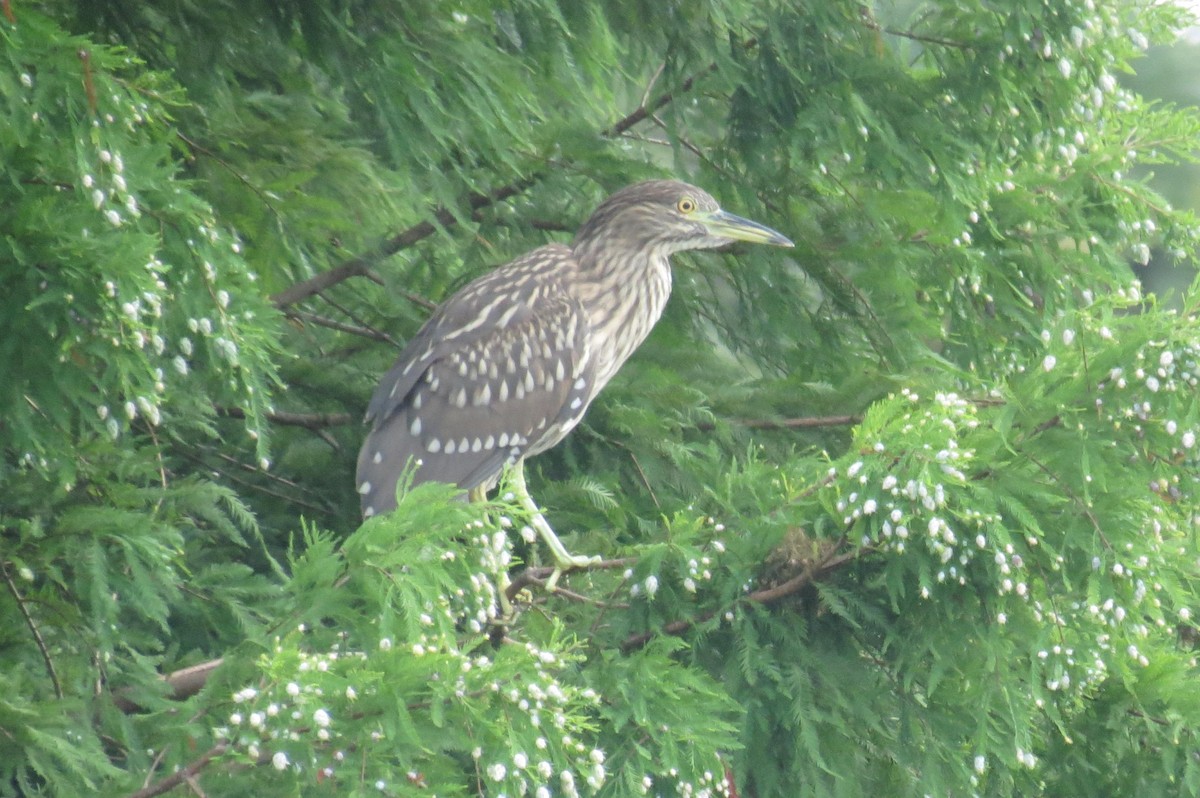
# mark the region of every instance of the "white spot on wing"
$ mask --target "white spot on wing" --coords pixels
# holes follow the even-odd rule
[[[358,490],[359,494],[365,495],[371,492],[372,487],[370,481],[364,481],[359,485]]]
[[[373,460],[374,464],[381,464],[383,459],[383,455],[382,451],[376,451],[373,456],[372,460]]]
[[[483,448],[481,438],[476,437],[472,443],[471,448],[471,452],[480,452]]]
[[[369,518],[375,515],[375,509],[369,506],[364,509],[363,514],[364,518]]]
[[[579,397],[575,397],[570,404],[570,410],[577,410],[582,404],[582,399]]]
[[[494,436],[490,435],[484,440],[484,449],[491,450],[495,445],[495,440]]]
[[[509,437],[507,433],[501,433],[497,441],[498,446],[502,448],[508,445]]]
[[[412,422],[410,427],[410,431],[413,436],[419,436],[421,432],[422,428],[422,423],[420,418],[415,418]]]
[[[431,453],[438,453],[441,449],[441,441],[435,438],[429,441],[426,446],[427,450]]]
[[[453,440],[449,440],[445,446],[445,451],[447,454],[451,454],[455,453],[456,449],[456,442]]]

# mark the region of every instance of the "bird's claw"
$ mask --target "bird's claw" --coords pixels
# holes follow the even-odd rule
[[[585,569],[602,561],[602,557],[595,555],[591,556],[569,555],[565,557],[556,557],[554,568],[545,584],[546,592],[554,592],[561,575],[573,570]]]

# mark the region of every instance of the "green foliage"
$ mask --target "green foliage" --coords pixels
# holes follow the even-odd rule
[[[1151,257],[1193,261],[1200,224],[1153,193],[1149,172],[1194,160],[1200,117],[1121,88],[1143,51],[1187,22],[1167,4],[1031,2],[864,6],[860,3],[374,3],[51,1],[0,8],[0,364],[0,795],[147,795],[192,789],[215,795],[548,795],[815,796],[1200,795],[1196,645],[1200,313],[1195,285],[1170,309],[1144,294],[1130,270]],[[405,492],[397,513],[360,525],[351,481],[359,415],[377,378],[436,302],[494,264],[570,233],[609,190],[664,173],[697,181],[734,210],[787,232],[797,249],[680,257],[668,314],[566,442],[528,465],[535,494],[572,549],[606,558],[549,593],[530,521],[504,498],[469,506],[438,485]]]

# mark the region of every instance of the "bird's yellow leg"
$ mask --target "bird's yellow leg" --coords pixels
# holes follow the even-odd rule
[[[553,592],[559,579],[564,572],[578,568],[583,568],[601,561],[600,556],[582,556],[570,554],[557,536],[528,492],[523,471],[523,461],[519,461],[513,466],[509,483],[517,500],[530,517],[530,524],[539,534],[550,550],[554,563],[554,569],[546,584],[546,589]]]

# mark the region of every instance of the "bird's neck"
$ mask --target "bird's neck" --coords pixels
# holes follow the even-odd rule
[[[630,259],[627,254],[609,258],[602,253],[577,250],[575,254],[580,265],[580,278],[577,284],[578,295],[588,315],[594,336],[591,353],[597,360],[597,391],[602,388],[643,341],[663,313],[672,286],[672,273],[666,252],[641,252]]]

